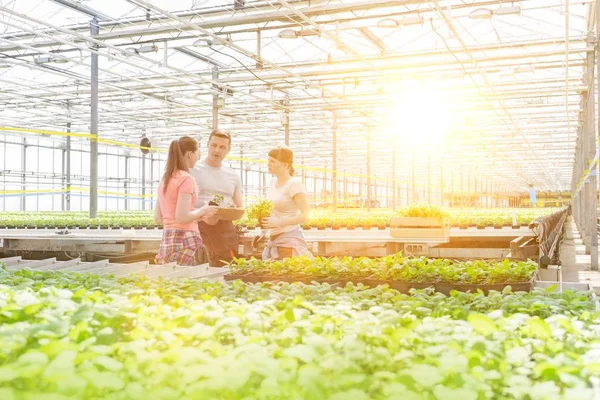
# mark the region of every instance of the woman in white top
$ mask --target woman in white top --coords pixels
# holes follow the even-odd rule
[[[263,228],[269,229],[270,239],[262,255],[262,260],[273,259],[282,259],[286,257],[306,255],[312,257],[299,225],[309,221],[310,207],[304,186],[301,180],[294,177],[293,158],[293,152],[285,146],[277,146],[268,152],[268,170],[274,177],[270,183],[267,198],[273,202],[274,208],[272,215],[263,221]]]

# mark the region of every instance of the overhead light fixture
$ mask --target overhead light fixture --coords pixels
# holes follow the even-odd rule
[[[139,48],[137,50],[138,53],[145,53],[158,52],[158,46],[157,46],[153,44],[152,45],[148,45],[142,46]]]
[[[52,58],[51,62],[59,64],[63,64],[71,62],[69,61],[71,60],[65,57],[52,57]]]
[[[0,69],[5,69],[10,68],[14,65],[8,63],[2,62],[0,60]]]
[[[386,18],[377,22],[377,27],[384,29],[391,29],[396,28],[399,26],[399,22],[397,20],[390,18]]]
[[[48,55],[42,55],[35,58],[34,59],[34,63],[37,64],[43,64],[48,63],[52,61],[52,57]]]
[[[259,86],[255,86],[251,88],[250,87],[249,93],[257,93],[266,92],[267,88],[266,89],[265,85],[257,85]]]
[[[517,72],[521,73],[528,72],[535,72],[535,67],[532,65],[522,65],[524,66],[519,66],[516,71]]]
[[[505,15],[520,14],[521,12],[521,6],[519,5],[512,5],[514,6],[504,7],[500,7],[495,10],[494,9],[494,14],[500,16]]]
[[[486,8],[480,8],[473,11],[469,14],[469,18],[474,19],[491,19],[492,17],[492,11]]]
[[[210,47],[213,45],[213,41],[209,39],[205,39],[201,38],[201,39],[196,40],[193,44],[194,47]]]
[[[423,24],[424,20],[422,15],[418,14],[416,15],[411,15],[405,16],[401,19],[398,21],[400,25],[404,26],[411,25],[419,25]]]
[[[278,33],[278,37],[284,39],[294,39],[298,37],[298,32],[292,29],[284,29]]]
[[[57,57],[49,55],[41,55],[33,59],[35,64],[57,63],[61,64],[70,62],[70,59],[63,57]]]
[[[124,55],[128,56],[131,55],[140,54],[145,53],[158,52],[158,48],[159,47],[154,44],[150,45],[146,45],[138,47],[140,48],[130,47],[126,48],[125,51]]]
[[[299,36],[303,37],[308,36],[320,36],[320,31],[318,31],[314,29],[302,29],[296,33],[298,37]]]

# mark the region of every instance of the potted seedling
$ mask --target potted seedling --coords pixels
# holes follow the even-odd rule
[[[273,203],[270,201],[265,199],[261,199],[247,207],[246,217],[251,221],[254,220],[258,222],[258,225],[261,229],[263,225],[263,220],[271,215],[273,211]],[[254,238],[253,243],[253,248],[258,248],[258,244],[266,235],[262,228],[260,234]]]
[[[221,206],[224,200],[224,196],[221,196],[223,195],[213,193],[213,198],[209,201],[208,205],[213,206]]]
[[[272,214],[273,210],[273,204],[271,201],[264,199],[260,199],[259,201],[248,206],[246,214],[248,219],[252,220],[253,219],[257,220],[259,226],[262,226],[264,218],[268,217]]]

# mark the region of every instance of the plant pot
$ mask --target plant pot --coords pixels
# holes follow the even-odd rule
[[[482,230],[486,228],[486,226],[477,225],[479,226],[475,227],[480,230]]]
[[[502,229],[502,225],[494,225],[493,228],[498,230]]]
[[[354,230],[355,228],[355,226],[347,226],[347,230]]]
[[[462,224],[458,226],[460,227],[458,228],[462,229],[466,229],[469,227],[465,224]]]

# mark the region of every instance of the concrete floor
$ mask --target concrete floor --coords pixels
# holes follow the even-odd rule
[[[563,282],[578,282],[590,284],[597,294],[600,294],[600,271],[590,271],[590,255],[585,255],[585,247],[582,241],[581,236],[576,226],[570,216],[566,223],[566,235],[560,249],[560,257],[562,265],[563,277]]]

